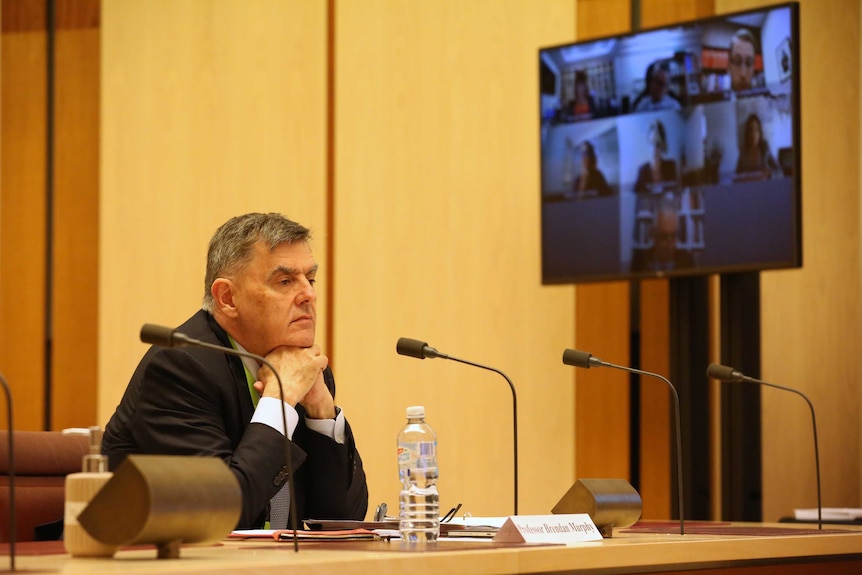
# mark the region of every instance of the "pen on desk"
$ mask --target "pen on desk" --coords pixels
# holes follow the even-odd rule
[[[458,503],[456,507],[451,508],[443,517],[440,522],[448,522],[452,520],[456,516],[457,512],[461,509],[462,505],[461,503]]]
[[[374,520],[378,522],[384,521],[386,513],[388,508],[387,504],[384,502],[378,505],[375,512],[374,516]]]

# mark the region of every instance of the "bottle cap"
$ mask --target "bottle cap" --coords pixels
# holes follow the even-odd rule
[[[107,457],[101,454],[101,448],[102,432],[101,428],[97,426],[89,427],[89,454],[83,457],[82,468],[82,472],[102,473],[107,471]]]
[[[82,461],[82,471],[92,473],[100,473],[108,471],[108,457],[101,454],[101,444],[103,432],[99,426],[92,426],[88,428],[66,428],[62,430],[62,435],[84,435],[88,437],[89,453],[83,456]]]
[[[411,406],[406,408],[406,415],[408,419],[423,418],[425,417],[425,410],[424,406]]]

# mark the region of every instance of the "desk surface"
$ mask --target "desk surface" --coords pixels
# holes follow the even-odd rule
[[[260,575],[276,574],[353,575],[375,573],[447,574],[452,573],[480,575],[534,573],[642,573],[683,572],[722,567],[728,572],[738,569],[746,573],[862,573],[862,529],[840,531],[761,536],[751,535],[740,536],[691,534],[681,535],[622,532],[609,539],[566,546],[498,546],[489,541],[441,541],[434,551],[415,551],[395,541],[323,543],[302,543],[297,554],[291,544],[266,541],[227,541],[215,546],[187,546],[182,548],[180,559],[156,560],[154,548],[121,551],[112,559],[92,559],[74,558],[64,554],[40,555],[17,555],[17,569],[28,574],[98,575],[102,574],[147,575],[245,573]],[[8,572],[8,555],[0,558],[0,572]]]

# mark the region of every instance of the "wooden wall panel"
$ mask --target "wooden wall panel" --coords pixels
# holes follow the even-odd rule
[[[510,395],[498,375],[440,360],[422,363],[393,354],[397,336],[420,337],[447,353],[503,368],[519,388],[521,435],[521,512],[544,513],[574,478],[573,371],[559,364],[560,351],[589,334],[590,288],[538,287],[538,204],[530,192],[538,187],[534,51],[541,46],[605,34],[627,29],[630,17],[626,0],[572,0],[535,8],[528,2],[336,2],[336,105],[334,227],[325,229],[325,4],[318,2],[232,4],[216,0],[179,2],[106,2],[102,60],[103,79],[100,268],[100,418],[105,422],[142,351],[136,332],[143,321],[177,323],[198,304],[206,239],[224,218],[246,209],[280,209],[318,229],[318,240],[334,246],[332,317],[340,397],[358,430],[361,449],[371,473],[372,504],[398,496],[391,448],[406,405],[422,401],[441,436],[444,506],[460,500],[474,514],[508,513],[511,499]],[[763,376],[812,392],[823,429],[825,503],[859,506],[859,403],[838,398],[859,396],[859,181],[858,6],[803,0],[804,107],[805,188],[831,191],[805,194],[805,269],[763,274]],[[795,424],[793,399],[764,394],[764,439],[765,518],[773,520],[798,504],[812,504],[813,483],[808,456],[794,447],[808,441],[804,410]],[[642,3],[642,25],[703,15],[709,2],[648,0]],[[611,362],[625,343],[613,336],[589,350]],[[595,286],[599,298],[613,296],[612,313],[625,313],[627,295]],[[743,0],[715,0],[719,12],[762,4]],[[476,437],[494,428],[496,441],[482,454]],[[817,66],[839,53],[856,66]],[[491,471],[497,487],[485,490],[475,479]]]
[[[0,157],[0,281],[0,370],[9,382],[15,402],[15,425],[16,429],[39,430],[43,427],[45,310],[45,31],[4,31],[2,41],[2,153]],[[4,25],[13,25],[4,11]]]
[[[667,519],[671,517],[672,501],[676,501],[676,494],[672,489],[671,477],[676,473],[675,461],[671,447],[675,441],[673,424],[674,414],[671,394],[666,384],[656,378],[640,377],[640,492],[643,503],[643,518],[648,519]],[[669,285],[667,279],[643,280],[640,285],[641,303],[640,311],[641,359],[641,369],[668,376],[670,372],[670,356],[669,352],[670,330],[669,320],[670,312]]]
[[[628,375],[621,371],[611,370],[577,370],[574,374],[576,378],[575,414],[577,433],[575,472],[577,478],[630,478],[630,416]],[[622,282],[579,285],[576,290],[575,334],[576,348],[589,352],[606,361],[628,366],[630,357],[629,284]],[[613,1],[579,0],[578,5],[578,41],[629,31],[631,18],[630,2],[618,0]]]
[[[631,430],[629,376],[625,371],[610,369],[579,369],[576,374],[576,397],[575,404],[577,437],[576,454],[576,470],[578,478],[630,478],[630,435]],[[605,361],[621,365],[629,365],[630,349],[630,331],[629,284],[625,282],[614,282],[581,285],[577,287],[576,330],[577,348],[588,352]]]
[[[862,339],[862,287],[860,283],[860,4],[838,0],[801,0],[801,22],[802,184],[803,204],[803,265],[802,269],[761,273],[762,377],[766,380],[798,389],[809,396],[816,410],[821,456],[823,505],[835,507],[860,507],[860,411]],[[806,404],[796,395],[765,388],[762,393],[763,435],[763,518],[768,521],[792,514],[794,507],[816,507],[816,487],[810,417]],[[740,0],[716,0],[717,11],[724,12],[757,7],[764,2]],[[824,66],[824,61],[833,61],[840,54],[840,65]]]
[[[312,246],[322,269],[326,269],[326,83],[326,3],[318,0],[260,0],[241,2],[222,0],[154,1],[103,2],[102,57],[99,307],[99,417],[102,424],[110,417],[137,362],[147,348],[137,340],[140,327],[145,321],[176,326],[200,307],[207,245],[216,228],[232,216],[251,211],[279,211],[312,228],[316,238]],[[325,341],[326,305],[320,305],[317,340]]]
[[[3,3],[3,99],[4,117],[2,137],[2,237],[0,241],[0,292],[2,296],[0,320],[0,369],[5,370],[16,394],[17,429],[36,429],[93,425],[96,421],[96,280],[98,209],[98,98],[99,72],[98,0],[60,1],[56,3],[54,66],[54,129],[49,135],[47,97],[48,80],[46,3],[36,0],[10,0]],[[48,150],[54,153],[53,190],[49,217],[48,200]],[[50,391],[45,387],[46,365],[50,368]],[[49,258],[47,248],[50,237],[53,255]],[[50,292],[45,289],[50,277]]]
[[[576,418],[578,431],[577,456],[577,476],[631,477],[628,415],[629,405],[628,378],[625,374],[601,371],[578,374]],[[661,382],[640,377],[640,453],[639,486],[644,504],[644,517],[654,519],[670,518],[671,506],[671,476],[675,468],[671,461],[672,414],[669,391]],[[576,330],[578,346],[615,363],[630,364],[629,343],[630,336],[629,291],[614,284],[578,286],[577,295]],[[665,375],[669,374],[669,309],[667,280],[653,280],[641,283],[640,304],[641,368]],[[629,31],[631,18],[630,3],[581,0],[579,4],[579,39]],[[676,0],[672,2],[645,1],[640,4],[640,25],[644,28],[710,15],[713,10],[712,1]],[[604,429],[601,438],[588,440],[585,434],[592,429]],[[608,421],[624,419],[627,424],[608,427]],[[600,386],[583,384],[602,381]]]
[[[13,2],[3,1],[2,61],[2,83],[0,89],[2,128],[0,166],[0,370],[9,382],[15,402],[14,415],[16,430],[43,430],[44,378],[46,228],[45,222],[46,94],[46,35],[44,29],[44,12],[39,10],[38,2]]]
[[[801,389],[810,396],[817,410],[821,447],[824,504],[832,506],[859,506],[859,406],[845,398],[859,395],[859,362],[849,358],[860,358],[859,219],[859,131],[859,6],[827,2],[802,2],[802,90],[804,267],[797,271],[767,273],[762,275],[763,341],[763,378]],[[769,519],[788,514],[795,507],[815,505],[816,501],[809,419],[804,405],[793,395],[763,392],[764,518]],[[841,70],[825,69],[816,63],[836,52],[846,55]],[[742,2],[720,3],[727,10],[748,7]],[[827,107],[816,105],[826,97],[832,103]]]
[[[578,23],[577,34],[577,40],[584,40],[626,32],[630,29],[632,0],[577,0]]]
[[[415,2],[382,0],[336,3],[336,46],[335,325],[336,363],[342,401],[347,402],[369,475],[372,505],[384,500],[392,507],[399,494],[394,441],[407,405],[424,404],[440,439],[441,507],[462,503],[473,515],[504,515],[512,513],[511,393],[498,374],[443,360],[423,361],[395,355],[398,336],[421,338],[445,353],[500,368],[512,378],[518,393],[520,440],[520,513],[547,513],[573,482],[573,373],[561,361],[563,348],[572,347],[573,288],[540,286],[539,199],[538,48],[574,39],[574,1],[536,3],[531,0],[480,1],[434,0]]]
[[[57,33],[55,53],[55,125],[53,265],[53,322],[51,415],[50,428],[57,430],[67,427],[85,427],[98,424],[97,409],[97,364],[99,181],[99,43],[98,0],[74,2],[58,2],[58,16],[61,26]]]
[[[639,0],[641,5],[641,27],[646,28],[659,26],[679,21],[683,21],[712,16],[715,12],[715,0]]]
[[[641,486],[643,498],[649,497],[651,503],[644,505],[644,517],[661,518],[670,517],[671,501],[676,501],[677,496],[670,478],[676,475],[674,452],[670,447],[675,441],[673,422],[674,416],[672,400],[666,386],[657,381],[647,382],[641,377]],[[644,369],[665,375],[670,374],[669,341],[670,334],[669,315],[670,308],[668,280],[654,280],[650,282],[644,282],[641,294],[642,365]],[[642,28],[655,27],[693,19],[711,16],[715,13],[714,0],[675,0],[671,2],[658,0],[641,0],[640,24]],[[659,345],[658,341],[665,341],[665,346]]]

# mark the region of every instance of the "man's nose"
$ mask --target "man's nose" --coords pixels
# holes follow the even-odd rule
[[[301,302],[305,302],[310,301],[312,302],[316,301],[316,291],[311,281],[307,279],[303,279],[301,288],[297,294],[297,301]]]

